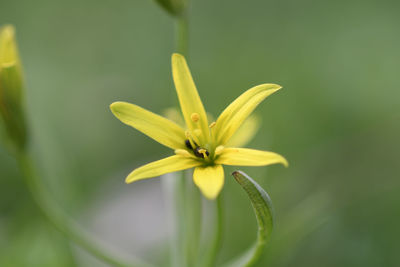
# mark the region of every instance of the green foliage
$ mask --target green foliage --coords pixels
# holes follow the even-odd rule
[[[252,204],[257,221],[258,228],[257,239],[256,243],[242,255],[238,257],[226,266],[232,267],[253,266],[257,262],[260,257],[264,247],[270,237],[273,228],[274,214],[271,199],[265,190],[250,177],[241,171],[236,171],[232,173],[235,179],[247,194]]]

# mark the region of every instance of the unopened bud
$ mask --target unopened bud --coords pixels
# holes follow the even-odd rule
[[[22,70],[15,38],[15,31],[14,27],[10,25],[5,26],[0,28],[0,117],[3,122],[8,138],[19,148],[25,147],[26,139],[26,129],[23,105],[23,85]]]
[[[185,10],[187,6],[187,1],[189,0],[156,0],[157,3],[163,8],[171,14],[175,16],[180,16]]]

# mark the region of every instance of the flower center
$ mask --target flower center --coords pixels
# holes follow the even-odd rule
[[[214,159],[217,154],[213,145],[212,136],[212,129],[215,125],[215,122],[210,124],[208,133],[204,133],[201,129],[197,128],[191,130],[191,131],[187,130],[185,133],[186,137],[185,141],[185,145],[187,149],[186,152],[180,151],[176,153],[182,154],[189,156],[190,154],[200,159],[204,159],[207,163],[212,163]],[[190,117],[192,121],[197,125],[201,119],[198,113],[192,113]],[[202,143],[199,137],[206,134],[210,136],[211,142],[206,144]]]
[[[192,151],[196,157],[203,158],[208,158],[209,154],[209,152],[205,149],[197,145],[197,143],[190,138],[186,140],[185,139],[185,143],[186,147]]]

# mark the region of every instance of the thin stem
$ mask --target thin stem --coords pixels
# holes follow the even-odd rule
[[[33,162],[31,158],[26,151],[20,151],[17,156],[17,158],[20,168],[23,173],[27,185],[35,201],[47,219],[60,231],[73,241],[99,259],[113,266],[123,267],[146,266],[150,267],[150,265],[136,260],[136,262],[132,264],[116,258],[116,257],[98,245],[96,241],[85,231],[79,227],[79,225],[68,216],[62,210],[52,199],[49,195],[49,193],[42,183],[42,179],[36,173]]]
[[[266,239],[264,236],[263,238],[260,230],[259,230],[257,235],[257,239],[256,243],[253,248],[250,249],[249,253],[253,254],[252,255],[249,259],[245,266],[248,267],[253,266],[259,259],[263,252],[264,248],[266,244]]]
[[[170,247],[171,257],[171,266],[176,267],[194,266],[197,260],[200,239],[201,225],[201,197],[199,191],[191,181],[191,172],[187,171],[182,171],[170,177],[164,177],[163,181],[168,203],[172,203],[171,210],[171,216],[170,220],[172,227],[172,235]]]
[[[204,267],[208,267],[215,266],[216,259],[220,248],[222,243],[223,227],[223,196],[221,192],[217,199],[216,203],[215,214],[215,221],[216,219],[214,234],[214,240],[213,238],[211,245],[210,243],[210,248],[205,257],[205,260],[203,265]]]
[[[186,57],[188,57],[188,32],[189,34],[188,27],[188,18],[186,14],[187,13],[185,13],[180,16],[176,18],[175,34],[176,42],[176,52],[180,53]]]
[[[185,171],[186,175],[185,207],[186,227],[186,237],[185,244],[187,255],[187,266],[194,266],[198,260],[199,245],[200,241],[201,227],[201,214],[202,210],[201,201],[201,196],[199,190],[192,181],[192,177],[193,175],[191,170]]]
[[[182,170],[177,176],[174,182],[174,205],[175,209],[174,216],[175,214],[174,223],[174,234],[172,247],[173,253],[171,258],[172,260],[172,267],[183,267],[187,266],[187,249],[185,240],[187,231],[187,222],[185,214],[185,176]]]

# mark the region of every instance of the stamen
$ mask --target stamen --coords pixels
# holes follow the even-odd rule
[[[185,144],[188,149],[193,150],[193,148],[189,140],[185,140]]]
[[[191,146],[191,149],[193,149],[197,147],[197,145],[193,140],[192,136],[189,131],[186,131],[185,134],[187,138],[188,139],[184,142],[186,143],[186,141],[189,141]],[[187,144],[186,146],[188,146]]]
[[[219,146],[215,149],[215,155],[220,155],[224,149],[224,146],[221,145]]]
[[[200,117],[198,113],[192,113],[191,115],[191,119],[194,123],[195,122],[199,121]]]
[[[177,149],[173,152],[175,152],[175,154],[180,155],[186,157],[192,157],[192,156],[187,150],[183,149]]]
[[[194,150],[195,155],[198,157],[204,158],[208,158],[209,154],[209,153],[206,149],[198,147]]]
[[[216,124],[216,122],[212,122],[209,126],[209,128],[213,128]]]
[[[196,135],[192,136],[190,132],[191,131],[185,131],[185,134],[187,138],[187,140],[185,140],[185,144],[188,149],[192,150],[195,156],[201,158],[208,158],[209,154],[209,153],[206,149],[202,148],[198,145],[194,139],[194,137],[198,138],[197,137]],[[195,129],[194,132],[195,134],[199,134],[199,136],[202,132],[198,129]]]

